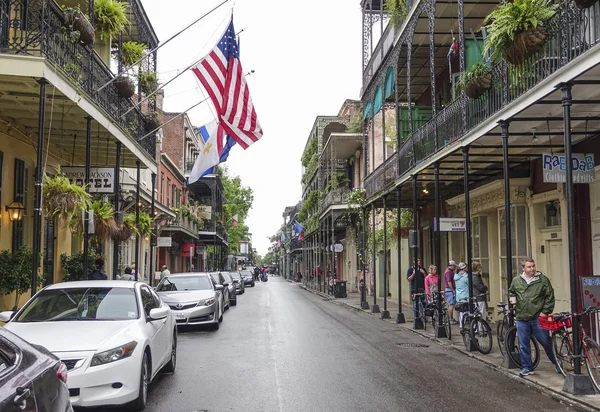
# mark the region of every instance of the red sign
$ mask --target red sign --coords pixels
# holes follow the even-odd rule
[[[182,244],[181,247],[181,256],[184,257],[190,257],[191,255],[193,256],[195,245],[196,244]]]

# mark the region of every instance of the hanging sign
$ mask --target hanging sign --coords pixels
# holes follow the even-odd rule
[[[466,218],[439,218],[439,232],[466,232]],[[434,231],[437,231],[437,219],[434,219]]]
[[[89,193],[109,194],[114,194],[115,171],[115,167],[91,167],[90,170]],[[80,186],[84,186],[85,178],[85,167],[81,167],[61,166],[61,172],[64,173],[71,183],[74,183]]]
[[[564,154],[551,154],[545,153],[542,155],[543,175],[543,183],[566,183],[566,158]],[[595,169],[594,154],[582,154],[576,153],[572,155],[571,165],[573,173],[573,183],[579,183],[586,184],[595,183]]]
[[[172,238],[170,237],[158,237],[157,240],[157,247],[171,247],[172,245]]]
[[[591,306],[600,307],[600,277],[596,276],[590,277],[581,277],[581,290],[583,297],[583,307],[585,308]]]

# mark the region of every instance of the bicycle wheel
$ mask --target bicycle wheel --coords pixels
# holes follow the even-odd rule
[[[471,322],[470,330],[472,334],[474,343],[476,348],[483,354],[488,354],[492,351],[493,339],[491,328],[488,322],[481,318],[474,318]]]
[[[518,335],[516,326],[512,326],[506,331],[504,343],[505,343],[505,349],[511,361],[520,368],[522,367],[520,355],[520,349]],[[538,367],[540,359],[540,354],[539,345],[537,341],[532,337],[530,339],[530,350],[533,370]]]
[[[557,362],[557,366],[558,366],[563,376],[566,376],[566,372],[574,370],[573,363],[572,344],[569,335],[564,333],[564,331],[558,331],[553,333],[551,338],[552,342],[552,349]]]
[[[447,336],[448,339],[451,339],[451,335],[452,333],[450,320],[448,311],[446,310],[444,310],[443,315],[443,323]]]
[[[426,321],[425,308],[421,299],[420,298],[417,302],[417,312],[420,320],[422,321],[424,330],[426,330]]]
[[[502,321],[497,324],[497,340],[500,351],[502,355],[503,357],[506,351],[505,348],[505,335],[508,328],[508,319],[509,318],[505,317]]]
[[[437,330],[438,321],[439,317],[439,313],[437,308],[435,308],[433,313],[432,320],[432,326],[434,330]]]
[[[463,345],[464,343],[466,349],[469,350],[470,346],[470,342],[473,338],[473,336],[471,326],[472,319],[471,321],[471,319],[468,315],[464,317],[463,322],[464,322],[463,326],[461,330],[461,334],[463,339]]]
[[[594,386],[597,391],[600,391],[600,346],[592,339],[588,337],[584,343],[584,347],[585,355],[583,358],[586,368]]]

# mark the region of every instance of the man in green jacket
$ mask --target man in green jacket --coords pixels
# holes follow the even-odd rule
[[[520,348],[520,353],[522,368],[520,375],[525,376],[534,374],[531,357],[530,341],[532,333],[544,349],[549,359],[554,365],[557,373],[561,373],[558,367],[552,349],[551,342],[548,332],[540,327],[538,319],[541,313],[547,315],[553,312],[555,304],[554,292],[550,280],[544,275],[536,270],[535,262],[530,258],[525,258],[522,263],[523,272],[520,276],[513,278],[509,291],[511,303],[515,304],[515,316]]]

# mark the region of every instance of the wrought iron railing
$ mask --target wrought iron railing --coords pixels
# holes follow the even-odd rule
[[[532,89],[548,77],[600,43],[600,4],[596,4],[591,8],[581,11],[570,2],[563,1],[558,13],[549,26],[549,37],[543,49],[529,58],[520,66],[512,66],[502,60],[492,68],[492,86],[480,99],[471,99],[463,95],[441,110],[436,115],[404,141],[399,150],[365,178],[365,189],[367,198],[373,197],[395,181],[434,154],[463,137],[468,132],[478,126]]]
[[[341,204],[346,204],[348,200],[348,197],[350,193],[350,189],[347,188],[343,189],[334,189],[328,192],[319,206],[319,212],[321,213],[326,210],[332,205]]]
[[[383,61],[385,57],[392,47],[395,36],[396,30],[393,24],[389,22],[371,55],[363,73],[363,90],[366,90],[366,88]]]
[[[79,91],[93,101],[117,124],[136,141],[154,159],[156,151],[156,139],[148,138],[140,140],[144,133],[142,113],[138,108],[123,116],[135,103],[130,99],[120,97],[117,93],[116,86],[112,85],[101,90],[96,91],[115,76],[93,49],[82,45],[77,41],[71,41],[68,31],[63,27],[64,17],[60,6],[53,0],[11,0],[0,5],[4,11],[0,13],[0,53],[38,56],[46,58],[72,82]],[[148,56],[148,67],[154,67],[155,56]]]

